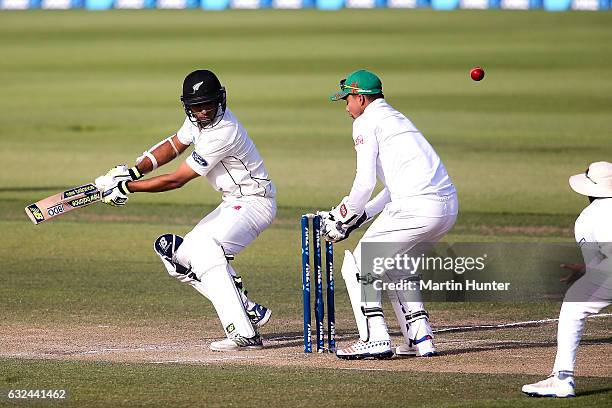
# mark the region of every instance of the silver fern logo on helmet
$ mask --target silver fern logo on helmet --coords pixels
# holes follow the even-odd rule
[[[202,81],[198,83],[193,86],[193,91],[194,93],[198,91],[200,87],[203,83],[203,81]]]

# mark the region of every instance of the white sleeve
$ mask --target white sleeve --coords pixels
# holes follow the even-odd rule
[[[207,174],[210,170],[224,158],[227,157],[230,147],[226,140],[222,139],[215,139],[211,140],[208,140],[201,145],[197,145],[191,154],[187,157],[186,162],[195,172],[203,176]]]
[[[387,204],[391,201],[389,191],[386,187],[381,191],[370,201],[366,204],[365,209],[366,214],[369,219],[381,212]]]
[[[194,130],[197,130],[197,126],[190,122],[189,118],[186,118],[182,126],[176,133],[178,140],[184,145],[189,146],[195,142],[195,137]]]
[[[356,176],[346,204],[349,210],[357,214],[362,214],[369,199],[376,185],[376,162],[378,154],[378,143],[374,132],[365,132],[359,133],[355,139],[355,147],[357,154],[357,163]]]

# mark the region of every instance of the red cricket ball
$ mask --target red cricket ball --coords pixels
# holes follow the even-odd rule
[[[483,79],[485,75],[485,72],[481,67],[477,66],[473,68],[472,68],[470,72],[470,75],[473,81],[479,81]]]

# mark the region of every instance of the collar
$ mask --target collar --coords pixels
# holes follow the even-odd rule
[[[370,103],[364,110],[364,111],[358,118],[354,120],[354,123],[358,123],[360,121],[371,112],[372,112],[383,106],[386,102],[383,98],[379,98]]]
[[[374,110],[386,103],[385,99],[383,98],[379,98],[370,103],[365,109],[364,112],[364,114],[369,111]]]

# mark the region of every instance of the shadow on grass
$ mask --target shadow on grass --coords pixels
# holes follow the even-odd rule
[[[608,393],[612,391],[612,387],[609,387],[605,388],[581,392],[577,392],[575,397],[584,397],[593,395],[604,394]]]

